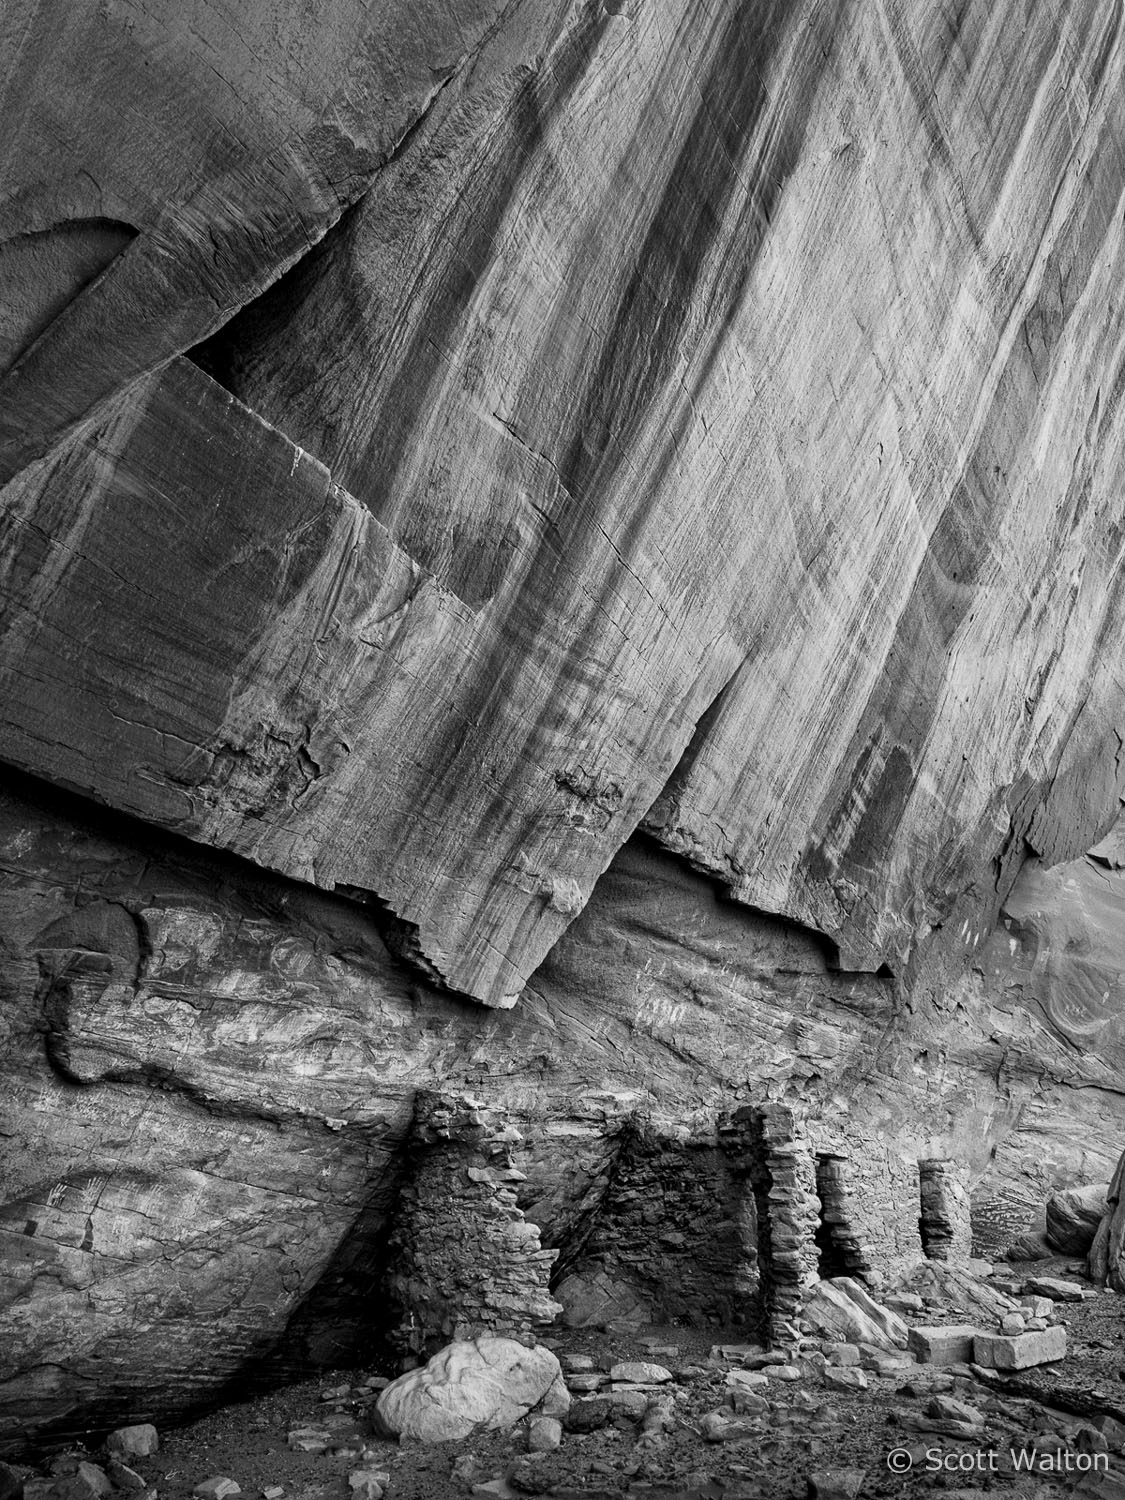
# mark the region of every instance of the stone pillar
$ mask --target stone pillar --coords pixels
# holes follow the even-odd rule
[[[786,1342],[793,1337],[805,1292],[818,1281],[818,1253],[815,1237],[820,1218],[814,1162],[805,1134],[788,1108],[772,1104],[761,1111],[763,1140],[768,1177],[770,1294],[768,1300],[769,1336],[772,1343]]]
[[[966,1168],[955,1161],[943,1159],[927,1159],[919,1162],[920,1219],[919,1228],[923,1251],[927,1258],[942,1261],[965,1261],[971,1256],[970,1198]]]
[[[525,1178],[513,1164],[512,1151],[522,1138],[503,1111],[467,1097],[448,1097],[426,1091],[417,1095],[413,1127],[392,1237],[387,1292],[400,1317],[390,1336],[402,1355],[425,1359],[449,1342],[485,1334],[508,1337],[534,1345],[536,1326],[551,1322],[561,1310],[548,1290],[549,1272],[559,1252],[541,1247],[538,1227],[526,1219],[517,1204],[516,1185]]]
[[[804,1294],[819,1279],[816,1234],[820,1215],[814,1160],[802,1128],[787,1107],[775,1104],[740,1108],[719,1122],[719,1139],[755,1199],[758,1239],[758,1264],[762,1335],[772,1345],[793,1340]]]

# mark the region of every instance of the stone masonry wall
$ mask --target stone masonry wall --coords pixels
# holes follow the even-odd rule
[[[720,1119],[718,1132],[725,1152],[754,1195],[757,1209],[759,1284],[762,1333],[770,1343],[783,1343],[793,1336],[804,1292],[818,1280],[818,1253],[815,1236],[821,1218],[814,1163],[805,1130],[786,1106],[773,1104],[761,1107],[745,1106]]]
[[[548,1280],[558,1250],[542,1249],[538,1227],[526,1219],[516,1203],[516,1185],[525,1178],[513,1165],[511,1154],[522,1138],[501,1108],[484,1106],[472,1097],[449,1097],[426,1091],[417,1095],[412,1134],[407,1150],[406,1175],[396,1216],[386,1293],[399,1318],[390,1339],[408,1360],[426,1358],[450,1341],[488,1333],[535,1343],[535,1327],[552,1321],[561,1309],[548,1292]]]
[[[924,1258],[920,1232],[920,1198],[918,1161],[895,1147],[894,1142],[870,1131],[829,1132],[810,1120],[808,1127],[817,1159],[837,1158],[846,1163],[839,1188],[847,1194],[846,1216],[850,1233],[859,1247],[867,1268],[858,1273],[875,1291]]]
[[[923,1252],[930,1259],[946,1261],[964,1260],[970,1256],[972,1239],[970,1216],[970,1197],[967,1171],[961,1163],[940,1159],[927,1159],[919,1162],[920,1235]]]
[[[665,1137],[641,1124],[632,1126],[623,1139],[611,1186],[578,1263],[585,1276],[604,1272],[611,1281],[633,1287],[658,1319],[696,1324],[740,1326],[756,1321],[757,1253],[754,1205],[740,1189],[713,1135],[686,1139]]]

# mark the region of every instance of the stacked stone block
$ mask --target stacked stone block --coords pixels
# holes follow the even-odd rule
[[[405,1177],[396,1214],[387,1291],[399,1317],[390,1337],[402,1355],[425,1359],[451,1341],[489,1333],[534,1344],[536,1328],[553,1320],[561,1310],[548,1291],[549,1276],[558,1251],[541,1247],[538,1227],[526,1219],[517,1202],[517,1186],[525,1177],[514,1165],[513,1152],[522,1137],[503,1111],[471,1099],[424,1092],[417,1095],[412,1135],[408,1145]]]
[[[924,1253],[929,1260],[960,1261],[967,1260],[971,1253],[970,1197],[967,1178],[967,1169],[957,1162],[941,1159],[927,1159],[919,1162],[920,1221],[919,1228]]]
[[[759,1312],[762,1336],[771,1344],[787,1343],[793,1337],[804,1294],[819,1279],[816,1237],[820,1203],[817,1195],[814,1160],[803,1130],[788,1107],[774,1104],[742,1107],[719,1122],[721,1143],[754,1195],[757,1209],[759,1284]]]
[[[790,1110],[776,1104],[761,1110],[762,1141],[769,1184],[767,1195],[769,1204],[768,1229],[769,1284],[766,1303],[767,1333],[772,1343],[783,1342],[790,1336],[789,1329],[797,1320],[805,1293],[819,1278],[815,1237],[820,1217],[813,1158],[804,1134]]]

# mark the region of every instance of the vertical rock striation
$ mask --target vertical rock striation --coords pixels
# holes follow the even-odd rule
[[[876,1284],[923,1250],[965,1250],[967,1183],[996,1224],[1061,1183],[1108,1176],[1120,1137],[1120,859],[1094,846],[1121,809],[1125,404],[1125,33],[1110,0],[968,0],[953,13],[905,0],[677,0],[610,6],[598,0],[348,0],[235,8],[207,0],[15,0],[0,19],[0,163],[0,642],[0,1071],[4,1076],[0,1442],[185,1407],[261,1356],[307,1344],[345,1356],[348,1320],[393,1282],[426,1347],[465,1316],[529,1325],[546,1308],[547,1266],[629,1273],[645,1298],[701,1315],[760,1314],[781,1333],[828,1249]],[[678,1224],[696,1209],[681,1170],[699,1160],[716,1186],[714,1256],[678,1227],[645,1244],[643,1187]],[[458,1214],[484,1260],[512,1250],[511,1302],[493,1306],[449,1250]]]
[[[0,755],[32,772],[306,882],[373,894],[403,922],[403,945],[431,976],[493,1005],[509,1005],[640,822],[746,901],[825,932],[850,968],[897,967],[975,882],[986,907],[1004,894],[1029,848],[1050,863],[1088,848],[1116,809],[1121,607],[1121,308],[1120,18],[1106,0],[1024,11],[972,2],[952,22],[923,7],[688,0],[614,13],[593,5],[476,7],[424,34],[392,5],[354,12],[342,11],[305,61],[270,41],[247,66],[270,128],[241,119],[226,178],[190,152],[157,227],[151,207],[134,240],[48,323],[8,375],[13,480],[4,495],[5,606]],[[271,279],[361,191],[362,203],[199,356],[258,416],[181,363],[146,374]],[[27,87],[45,89],[67,48],[108,24],[81,10],[53,49],[39,26]],[[113,290],[157,262],[165,279],[143,328]],[[181,95],[208,120],[227,122],[231,95],[197,86],[194,39]],[[151,185],[167,142],[123,145]],[[51,153],[22,114],[28,173],[44,172]],[[336,145],[347,121],[347,164],[307,157]]]

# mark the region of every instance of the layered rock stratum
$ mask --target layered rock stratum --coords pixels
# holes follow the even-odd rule
[[[181,1407],[273,1350],[279,1359],[340,1354],[377,1293],[417,1090],[485,1095],[520,1121],[523,1210],[566,1269],[583,1264],[622,1151],[708,1150],[722,1112],[767,1101],[795,1111],[814,1151],[855,1164],[852,1236],[884,1274],[917,1250],[917,1162],[950,1159],[974,1187],[982,1226],[1030,1216],[1053,1187],[1106,1179],[1120,1152],[1120,870],[1102,840],[1121,810],[1123,238],[1123,18],[1106,0],[1067,5],[591,0],[224,7],[209,0],[20,0],[1,18],[0,153],[0,716],[4,1069],[5,1442],[61,1424]]]

